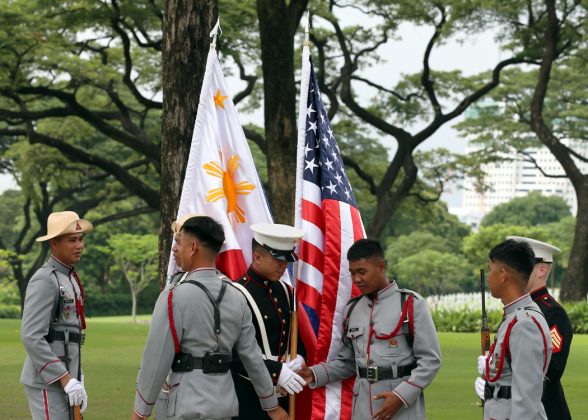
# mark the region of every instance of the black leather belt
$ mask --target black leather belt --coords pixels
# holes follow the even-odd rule
[[[511,399],[511,386],[500,386],[497,393],[496,397],[494,397],[494,392],[496,387],[486,382],[484,389],[484,394],[485,400],[494,398],[501,399]]]
[[[49,344],[55,341],[59,341],[64,342],[65,340],[65,335],[64,331],[49,330],[49,333],[44,337]],[[77,333],[73,332],[69,332],[69,343],[79,343],[83,344],[84,338],[84,334]]]
[[[203,369],[203,357],[194,357],[189,354],[185,353],[178,353],[174,358],[172,365],[171,370],[175,372],[180,372],[191,371],[195,369]]]
[[[367,367],[359,367],[358,370],[359,376],[362,378],[367,378],[369,382],[375,382],[380,380],[393,379],[409,376],[414,368],[418,365],[415,363],[408,365],[398,366],[396,375],[391,367],[379,367],[375,366]]]

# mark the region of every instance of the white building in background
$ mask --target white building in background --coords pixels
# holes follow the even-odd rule
[[[483,169],[486,174],[484,182],[489,188],[485,191],[476,191],[474,179],[465,178],[463,186],[464,191],[463,208],[451,211],[466,223],[477,229],[482,218],[497,205],[509,201],[514,198],[525,196],[531,192],[537,191],[545,195],[555,195],[563,198],[571,208],[572,214],[577,214],[577,203],[574,189],[568,178],[553,178],[544,176],[534,163],[528,161],[523,155],[514,153],[503,162],[484,165]],[[529,149],[525,152],[535,160],[537,164],[548,175],[564,175],[563,168],[547,148],[543,146],[537,149]],[[570,141],[566,143],[575,151],[583,156],[588,156],[588,142]],[[583,173],[588,173],[588,163],[576,160],[576,163]],[[465,153],[471,152],[476,149],[470,148]]]

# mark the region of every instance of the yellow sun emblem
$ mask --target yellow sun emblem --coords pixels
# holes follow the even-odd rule
[[[222,179],[222,188],[217,188],[209,190],[206,197],[206,201],[214,203],[222,198],[226,198],[227,202],[227,215],[234,212],[237,223],[244,223],[246,220],[244,210],[239,206],[237,199],[237,195],[248,195],[251,191],[255,189],[255,185],[245,180],[235,184],[234,177],[235,172],[239,166],[239,155],[234,155],[228,159],[226,172],[219,163],[212,161],[203,165],[205,172],[210,175]],[[219,150],[220,161],[223,162],[222,152]]]

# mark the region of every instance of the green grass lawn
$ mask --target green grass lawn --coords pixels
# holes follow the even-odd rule
[[[135,379],[148,328],[146,322],[149,317],[139,317],[139,324],[131,324],[129,317],[108,317],[88,320],[88,335],[83,355],[87,389],[89,396],[89,407],[85,419],[129,419],[134,399]],[[478,419],[482,416],[472,387],[476,376],[476,361],[480,335],[460,333],[441,333],[440,337],[443,354],[443,366],[434,382],[426,391],[428,419]],[[20,373],[25,356],[24,350],[19,340],[20,320],[0,320],[0,419],[30,419],[23,390],[19,382]],[[588,335],[577,335],[574,340],[564,379],[566,394],[573,418],[588,418],[588,400],[586,396],[588,389],[588,366],[585,355],[588,351]]]

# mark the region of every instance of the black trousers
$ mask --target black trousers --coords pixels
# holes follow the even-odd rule
[[[239,404],[239,414],[237,417],[233,417],[233,420],[269,420],[270,418],[261,407],[258,395],[257,395],[251,382],[232,371],[232,375]],[[288,396],[278,398],[279,405],[288,413],[289,405],[289,400]]]

